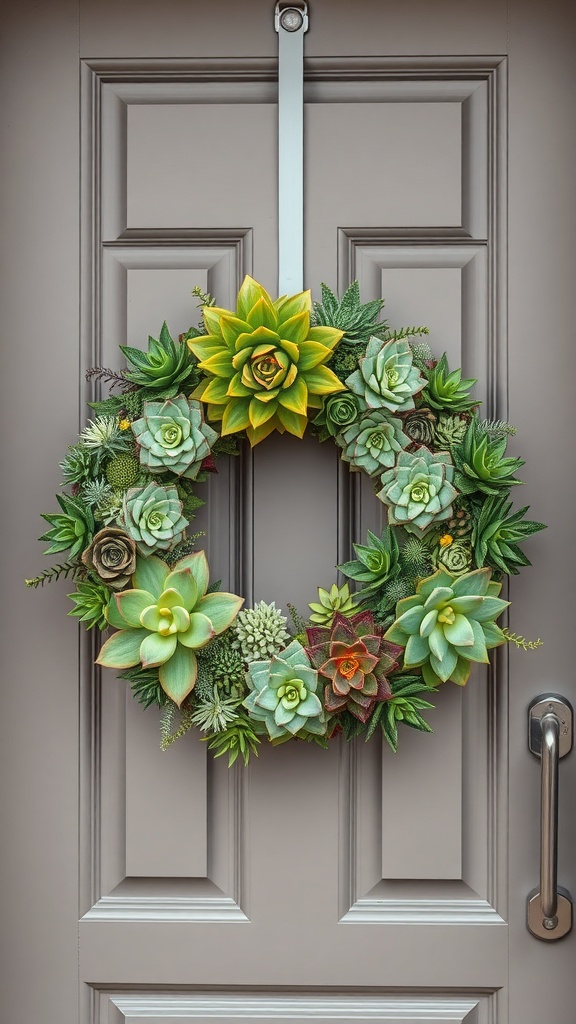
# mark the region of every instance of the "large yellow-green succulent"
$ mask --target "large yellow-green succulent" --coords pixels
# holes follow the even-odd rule
[[[345,386],[325,364],[344,332],[331,327],[310,327],[311,296],[309,291],[272,300],[263,287],[247,275],[238,294],[236,312],[206,305],[202,311],[208,335],[188,339],[187,344],[199,361],[199,367],[206,375],[191,396],[207,403],[211,420],[222,420],[222,435],[245,430],[252,446],[261,441],[275,429],[302,437],[306,428],[308,407],[321,409],[323,396],[345,390]]]

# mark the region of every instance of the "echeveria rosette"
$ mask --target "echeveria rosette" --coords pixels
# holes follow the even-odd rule
[[[342,564],[337,567],[344,575],[361,583],[362,596],[383,586],[388,580],[399,572],[399,552],[398,543],[394,532],[387,526],[382,532],[381,538],[367,530],[367,545],[353,544],[357,559]]]
[[[434,441],[437,418],[431,409],[425,407],[421,407],[403,415],[403,426],[404,432],[408,435],[410,442],[431,447]]]
[[[444,353],[438,362],[427,373],[428,381],[422,396],[425,403],[436,409],[453,413],[469,411],[480,404],[479,400],[470,398],[469,390],[476,383],[476,379],[463,379],[461,369],[449,372],[446,353]]]
[[[182,516],[182,503],[174,486],[165,487],[153,481],[142,487],[130,488],[124,496],[123,509],[123,524],[126,531],[134,540],[139,553],[145,556],[160,550],[168,550],[184,539],[188,521]]]
[[[470,571],[475,567],[473,552],[470,542],[470,538],[461,539],[452,537],[451,533],[444,533],[439,538],[437,543],[431,552],[432,562],[435,568],[439,569],[443,568],[455,576],[459,576]]]
[[[359,417],[366,407],[364,401],[358,396],[347,390],[340,393],[326,397],[321,410],[313,421],[314,428],[318,431],[318,439],[322,442],[330,437],[334,438],[344,429],[357,421]]]
[[[512,504],[505,495],[488,497],[484,502],[474,522],[472,530],[472,539],[477,566],[488,564],[500,572],[517,575],[520,567],[531,564],[518,544],[531,535],[545,528],[544,524],[524,519],[529,506],[524,507],[511,514]]]
[[[149,337],[148,353],[129,346],[120,346],[121,351],[133,368],[124,372],[126,379],[156,395],[167,398],[176,395],[186,384],[190,385],[196,382],[197,378],[195,363],[186,344],[173,341],[165,322],[157,339]]]
[[[498,597],[502,585],[491,580],[491,569],[484,568],[456,577],[442,569],[418,583],[415,594],[398,602],[395,621],[385,634],[385,638],[404,647],[403,669],[421,668],[425,684],[433,687],[449,680],[463,686],[469,678],[472,663],[489,663],[488,650],[506,642],[506,637],[494,621],[510,603]]]
[[[204,461],[210,454],[219,434],[205,422],[203,408],[200,402],[187,400],[183,395],[162,402],[144,402],[143,417],[132,423],[132,430],[138,442],[140,463],[150,473],[163,473],[168,470],[179,476],[195,480]]]
[[[252,446],[261,441],[275,429],[302,437],[306,428],[308,407],[321,408],[323,396],[345,390],[344,385],[325,364],[332,357],[332,351],[342,336],[342,331],[329,327],[310,327],[311,296],[309,291],[273,300],[261,285],[247,275],[240,289],[235,312],[213,306],[204,306],[203,313],[208,335],[186,341],[199,361],[199,368],[206,375],[191,396],[208,404],[210,419],[222,421],[222,436],[245,430]]]
[[[195,651],[206,646],[212,638],[229,628],[243,603],[243,598],[233,594],[220,592],[208,594],[209,569],[205,553],[201,551],[183,557],[171,568],[157,556],[138,559],[132,582],[134,588],[114,595],[108,610],[108,621],[119,630],[104,643],[96,662],[105,667],[125,669],[141,664],[145,669],[158,667],[160,684],[168,696],[179,706],[195,685],[198,669]]]
[[[331,585],[330,592],[319,586],[318,591],[318,602],[310,602],[308,606],[311,610],[310,621],[317,624],[330,625],[336,612],[346,616],[352,615],[356,609],[356,596],[351,594],[347,583],[340,587],[336,584]]]
[[[366,723],[377,703],[387,699],[391,696],[391,689],[387,676],[397,668],[401,648],[383,638],[381,629],[375,624],[373,616],[370,611],[363,611],[348,618],[336,612],[331,627],[311,627],[306,630],[308,641],[307,652],[313,665],[326,680],[324,695],[324,707],[329,714],[337,714],[345,709],[361,722]]]
[[[134,539],[123,530],[116,527],[105,527],[96,534],[88,547],[82,553],[81,559],[84,565],[91,570],[112,590],[122,590],[127,586],[136,566],[136,545]]]
[[[298,640],[293,640],[288,647],[269,660],[252,662],[248,667],[247,680],[250,692],[243,702],[249,716],[265,728],[272,742],[281,742],[294,736],[325,735],[327,726],[326,716],[317,693],[319,683],[317,671],[312,668],[309,658]]]
[[[396,466],[384,472],[380,479],[382,486],[377,495],[388,507],[388,523],[393,526],[403,526],[408,532],[423,533],[433,524],[450,518],[453,510],[452,505],[458,493],[452,484],[454,469],[449,453],[443,452],[432,452],[421,446],[415,453],[404,451],[400,452]]]
[[[413,363],[413,355],[408,341],[395,339],[384,342],[379,337],[374,336],[369,339],[365,354],[359,361],[359,368],[346,379],[346,385],[353,392],[364,398],[369,409],[385,408],[395,413],[407,411],[415,408],[414,397],[421,392],[426,383],[419,370]]]
[[[397,455],[411,443],[410,439],[403,431],[403,425],[400,419],[391,415],[382,409],[369,411],[360,419],[337,436],[337,443],[343,448],[341,460],[349,462],[352,468],[364,470],[369,476],[373,476],[394,465]]]
[[[502,495],[503,490],[509,491],[510,487],[523,483],[512,475],[525,463],[522,459],[505,456],[507,437],[492,439],[485,433],[476,416],[470,422],[462,441],[453,447],[452,452],[456,469],[455,483],[461,494],[470,494],[478,492],[488,495]]]

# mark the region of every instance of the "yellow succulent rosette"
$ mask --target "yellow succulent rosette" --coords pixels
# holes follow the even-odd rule
[[[210,420],[222,420],[221,434],[226,435],[245,430],[252,446],[257,444],[275,430],[291,433],[301,438],[306,428],[308,408],[321,409],[323,397],[344,390],[345,386],[325,364],[343,335],[341,330],[324,326],[310,327],[311,295],[310,290],[273,300],[263,287],[247,275],[239,292],[235,312],[214,306],[204,306],[203,313],[207,334],[187,341],[188,346],[199,361],[199,367],[206,376],[194,390],[191,397],[206,403]]]

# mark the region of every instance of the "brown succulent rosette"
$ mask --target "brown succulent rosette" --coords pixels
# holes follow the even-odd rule
[[[108,587],[113,590],[122,590],[127,586],[135,570],[136,564],[136,543],[124,530],[114,527],[105,527],[96,534],[88,548],[83,551],[81,558],[84,565],[97,574]]]
[[[381,628],[377,626],[371,612],[364,611],[348,617],[336,612],[331,627],[313,627],[306,630],[309,646],[305,649],[313,666],[327,681],[324,694],[324,708],[332,714],[347,710],[363,723],[368,720],[376,703],[383,701],[391,697],[391,690],[387,675],[397,668],[403,649],[399,646],[383,639]]]
[[[422,445],[429,446],[433,443],[434,439],[437,420],[436,414],[430,409],[426,407],[421,407],[403,415],[403,429],[412,442]]]

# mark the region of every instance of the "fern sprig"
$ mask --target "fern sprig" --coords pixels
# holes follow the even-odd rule
[[[57,564],[44,571],[39,575],[33,578],[24,580],[26,586],[34,588],[43,587],[45,583],[51,582],[61,578],[65,579],[71,577],[75,579],[84,575],[85,569],[83,565],[76,559],[71,559],[65,562]]]
[[[515,644],[516,647],[526,651],[531,650],[535,650],[543,645],[543,641],[539,638],[535,640],[528,640],[524,637],[511,631],[507,627],[503,627],[502,632],[507,641]]]

